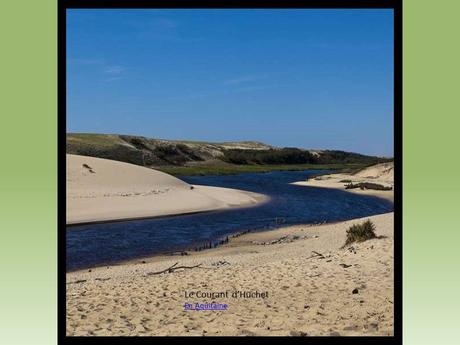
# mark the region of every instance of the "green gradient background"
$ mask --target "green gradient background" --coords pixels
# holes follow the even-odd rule
[[[56,113],[57,13],[55,0],[4,1],[0,3],[0,95],[0,235],[0,344],[56,344],[57,325],[56,268],[57,261],[56,212]],[[460,241],[458,216],[460,205],[458,199],[460,162],[458,158],[460,118],[459,104],[460,54],[458,42],[460,3],[455,1],[404,0],[404,336],[405,344],[457,344],[460,301],[459,247]]]

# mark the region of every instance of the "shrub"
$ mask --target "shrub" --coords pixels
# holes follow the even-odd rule
[[[392,187],[390,186],[387,187],[379,184],[373,183],[364,182],[360,183],[354,184],[351,182],[345,185],[345,189],[352,189],[359,188],[362,190],[369,189],[376,190],[380,190],[387,191],[392,190]]]
[[[345,183],[351,183],[353,182],[349,179],[343,179],[345,180],[341,180],[338,182]]]
[[[370,239],[377,238],[377,236],[375,233],[375,225],[369,220],[368,220],[360,224],[355,224],[350,227],[347,231],[347,238],[345,243],[343,247],[355,242],[363,242]]]

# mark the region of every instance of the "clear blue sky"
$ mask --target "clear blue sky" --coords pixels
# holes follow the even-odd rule
[[[130,134],[157,138],[214,141],[256,140],[278,146],[333,149],[388,156],[393,156],[393,10],[69,10],[67,20],[67,132],[88,132]]]

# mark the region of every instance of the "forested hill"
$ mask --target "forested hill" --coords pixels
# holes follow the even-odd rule
[[[97,157],[121,161],[148,167],[162,167],[173,166],[177,167],[215,164],[222,165],[288,165],[311,164],[316,165],[343,164],[369,165],[392,160],[391,159],[335,150],[311,150],[295,148],[280,148],[254,141],[232,142],[213,143],[209,142],[165,140],[127,135],[68,133],[66,149],[67,153]]]

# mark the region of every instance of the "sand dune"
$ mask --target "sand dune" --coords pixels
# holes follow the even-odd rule
[[[228,245],[207,251],[176,257],[157,257],[115,266],[95,268],[67,274],[67,335],[201,335],[205,336],[222,335],[393,335],[394,272],[393,267],[393,212],[363,219],[318,226],[298,225],[263,233],[252,233],[232,239]],[[348,226],[369,218],[376,224],[376,234],[386,236],[343,248]],[[268,292],[268,298],[195,298],[185,297],[186,291],[221,292],[229,290]],[[226,311],[192,310],[184,311],[184,302],[193,304],[214,302],[229,305]],[[187,266],[202,264],[199,268],[185,269],[159,275],[148,275],[177,263]]]
[[[372,180],[372,179],[382,181],[382,182],[386,181],[393,184],[394,178],[394,162],[389,162],[387,163],[382,163],[371,166],[359,171],[353,175],[360,178],[364,178]]]
[[[91,157],[67,154],[67,224],[72,224],[103,221],[149,217],[198,212],[252,205],[267,199],[260,194],[231,189],[202,186],[192,186],[174,177],[159,171],[121,162]]]
[[[394,188],[394,165],[393,161],[388,163],[383,163],[374,165],[366,168],[354,174],[347,174],[343,173],[337,174],[324,175],[304,181],[300,181],[292,183],[296,185],[328,188],[345,189],[345,185],[351,181],[352,183],[367,182],[375,183]],[[346,190],[349,192],[367,195],[372,195],[387,199],[393,202],[394,200],[394,190],[387,191],[373,190],[368,189],[362,190],[357,188]]]

